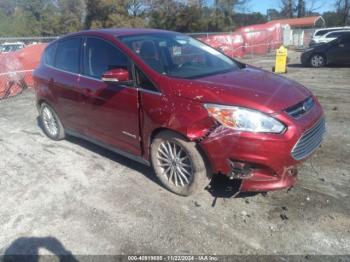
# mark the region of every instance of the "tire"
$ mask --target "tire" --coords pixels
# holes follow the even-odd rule
[[[321,54],[313,54],[310,59],[310,64],[312,67],[317,68],[324,67],[326,64],[326,58]]]
[[[204,159],[196,147],[196,143],[186,141],[182,136],[170,131],[163,131],[154,138],[151,145],[151,158],[153,167],[156,175],[164,186],[173,193],[183,196],[188,196],[202,191],[209,184],[208,171]]]
[[[40,107],[40,120],[42,128],[45,134],[51,139],[56,141],[63,140],[65,137],[65,132],[62,123],[57,115],[51,106],[50,107],[47,103],[43,102]]]

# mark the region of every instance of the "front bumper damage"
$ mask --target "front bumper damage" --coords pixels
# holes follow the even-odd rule
[[[309,130],[321,119],[323,119],[323,112],[318,103],[310,112],[301,119],[296,120],[286,116],[282,116],[288,129],[282,134],[266,134],[260,133],[240,132],[220,126],[215,129],[203,139],[200,141],[199,145],[207,156],[214,174],[223,174],[232,179],[237,179],[241,180],[240,192],[263,192],[282,189],[287,189],[292,187],[296,184],[297,170],[297,165],[308,158],[298,160],[294,159],[291,152],[302,135]]]

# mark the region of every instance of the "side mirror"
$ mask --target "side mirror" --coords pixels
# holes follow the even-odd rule
[[[108,71],[104,73],[101,80],[107,83],[114,83],[125,84],[130,83],[130,79],[128,70],[126,69],[121,68],[117,68]]]

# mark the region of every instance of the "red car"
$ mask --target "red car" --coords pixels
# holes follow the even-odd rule
[[[83,138],[147,165],[153,166],[155,173],[166,188],[180,195],[188,195],[204,188],[214,174],[222,174],[241,181],[240,191],[267,191],[293,187],[296,179],[296,165],[311,155],[319,146],[325,132],[325,123],[323,111],[315,96],[303,86],[291,80],[239,62],[188,36],[173,32],[147,29],[106,29],[75,33],[54,41],[46,48],[40,65],[34,73],[37,104],[45,133],[52,139],[61,140],[67,134]]]

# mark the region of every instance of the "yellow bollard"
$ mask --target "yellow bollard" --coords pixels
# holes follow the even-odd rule
[[[282,45],[281,47],[276,50],[276,57],[274,71],[276,73],[286,73],[287,71],[287,48],[286,48]]]

